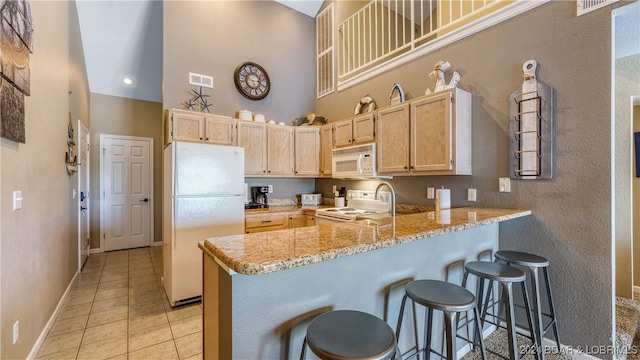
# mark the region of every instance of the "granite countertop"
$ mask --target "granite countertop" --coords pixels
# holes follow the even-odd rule
[[[330,225],[321,225],[267,232],[212,238],[200,242],[199,246],[205,254],[217,260],[220,264],[237,273],[248,275],[264,274],[378,249],[475,227],[531,215],[531,211],[525,210],[478,208],[464,207],[441,211],[429,211],[403,215],[397,215],[394,220],[391,216],[377,219],[369,219]]]

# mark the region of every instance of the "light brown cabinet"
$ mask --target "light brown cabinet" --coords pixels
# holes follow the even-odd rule
[[[347,119],[339,121],[333,123],[334,135],[334,147],[336,148],[371,143],[375,141],[375,117],[374,113],[369,113],[360,115]]]
[[[201,113],[183,110],[172,109],[167,111],[165,118],[165,144],[175,141],[181,141],[200,142],[223,145],[236,145],[235,130],[235,119],[230,117],[218,115]]]
[[[313,215],[305,215],[306,222],[306,226],[315,226],[315,216]]]
[[[270,214],[245,214],[245,233],[253,233],[286,229],[288,225],[288,218],[285,213],[274,213]]]
[[[276,176],[289,176],[293,175],[294,161],[294,128],[289,126],[270,125],[266,125],[267,129],[267,175]]]
[[[291,229],[296,228],[303,227],[307,226],[307,221],[306,217],[307,216],[302,213],[298,213],[300,214],[290,214],[288,217],[288,228]]]
[[[331,177],[332,171],[332,161],[333,139],[333,128],[332,124],[327,124],[320,127],[320,177]]]
[[[237,145],[245,149],[245,175],[253,175],[262,176],[267,175],[268,168],[267,163],[267,129],[265,124],[248,121],[237,120]]]
[[[378,173],[390,175],[471,175],[472,170],[471,143],[471,95],[461,89],[455,88],[415,99],[410,102],[389,107],[378,111]]]
[[[261,213],[249,213],[245,214],[245,233],[252,233],[297,228],[315,225],[315,215],[309,214],[307,210],[295,210],[287,212]]]
[[[295,148],[295,169],[294,174],[297,176],[316,177],[320,175],[320,127],[314,126],[303,126],[301,127],[296,127],[294,136]]]
[[[409,123],[409,103],[401,103],[378,111],[378,128],[377,151],[377,170],[379,174],[397,174],[409,172],[409,159],[410,147],[409,140],[410,136]]]

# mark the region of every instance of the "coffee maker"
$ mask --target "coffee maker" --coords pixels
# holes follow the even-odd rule
[[[268,190],[268,186],[255,186],[251,187],[252,199],[250,203],[245,205],[245,208],[253,209],[254,208],[268,208],[268,195],[267,197]]]

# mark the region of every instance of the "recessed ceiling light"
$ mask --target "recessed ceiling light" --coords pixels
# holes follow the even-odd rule
[[[124,79],[122,80],[125,85],[129,85],[130,86],[135,84],[135,82],[132,78],[128,77],[124,77],[126,78],[122,78]]]

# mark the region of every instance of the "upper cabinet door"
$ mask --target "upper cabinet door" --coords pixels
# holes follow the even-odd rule
[[[173,129],[173,134],[172,139],[175,141],[189,141],[202,142],[204,138],[204,118],[201,114],[174,111],[172,115]]]
[[[239,120],[237,123],[237,145],[245,149],[245,175],[267,175],[267,136],[266,125],[263,123],[259,123]]]
[[[408,103],[402,103],[378,111],[377,152],[377,161],[378,173],[383,174],[390,174],[409,173],[409,107]]]
[[[235,121],[233,118],[219,115],[205,115],[205,137],[204,141],[208,143],[232,146],[230,145],[235,145],[235,138],[234,134],[235,130]]]
[[[375,118],[374,113],[370,113],[362,115],[355,117],[352,121],[352,127],[353,145],[357,145],[362,144],[371,143],[375,141]]]
[[[271,125],[267,125],[267,139],[268,143],[267,147],[268,159],[268,168],[267,175],[276,175],[289,176],[293,175],[294,161],[294,144],[293,140],[294,128],[290,126]]]
[[[305,176],[314,177],[320,175],[320,127],[314,126],[295,127],[295,176]]]
[[[453,164],[452,139],[452,119],[451,115],[452,99],[452,92],[446,92],[420,100],[411,103],[411,141],[412,145],[411,160],[411,169],[415,171],[452,170]]]
[[[352,119],[347,119],[349,120],[344,120],[333,123],[334,135],[334,144],[336,148],[341,147],[351,146],[353,141],[352,124]]]
[[[320,133],[320,175],[324,177],[330,177],[332,173],[332,161],[333,139],[333,127],[330,123],[325,125],[321,126]]]

